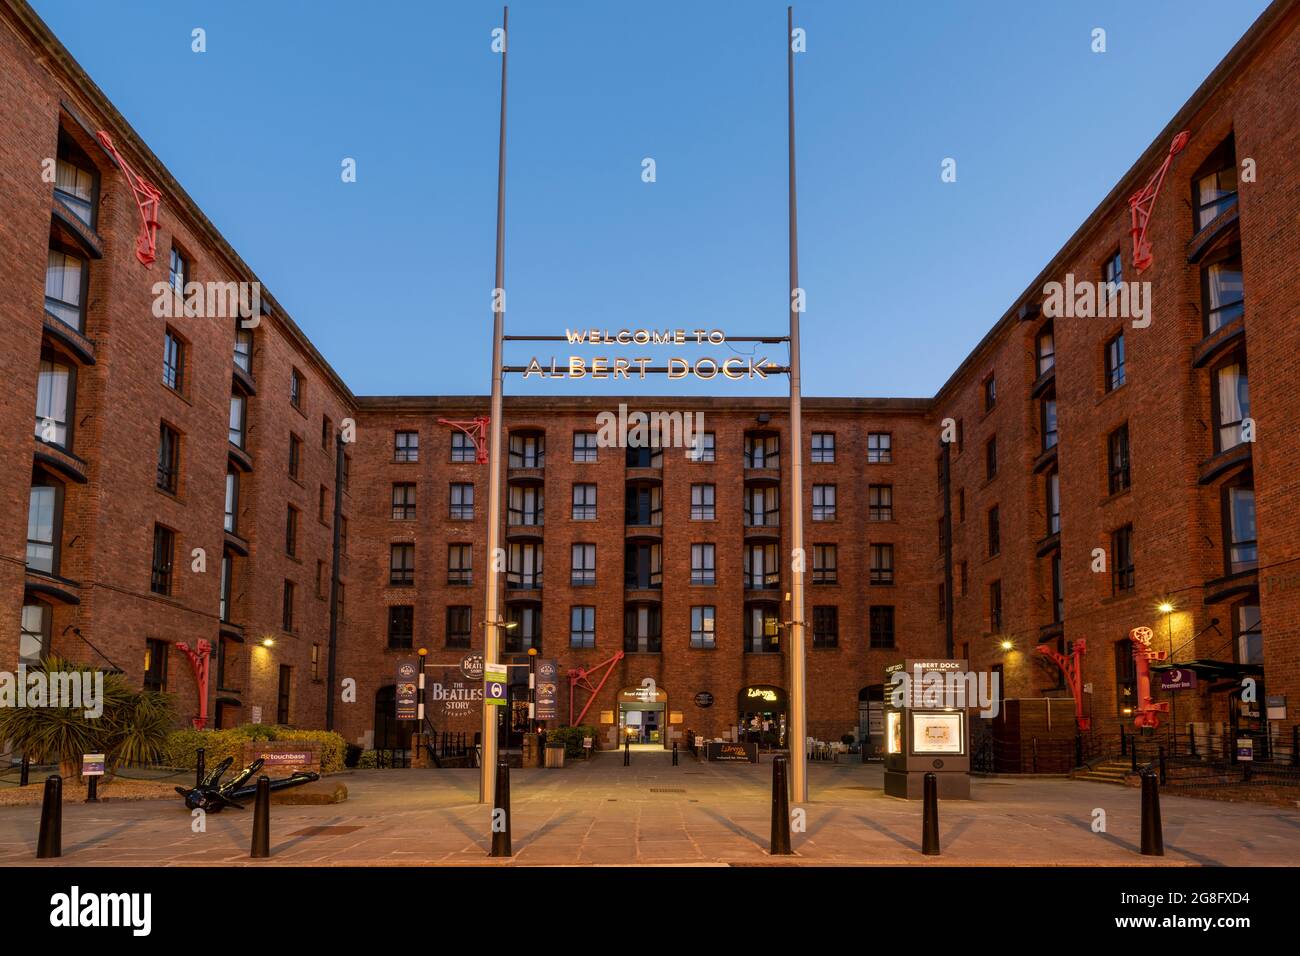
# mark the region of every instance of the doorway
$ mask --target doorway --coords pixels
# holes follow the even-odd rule
[[[738,727],[741,740],[769,748],[783,748],[787,746],[788,720],[788,705],[785,691],[772,685],[756,685],[740,689],[738,697]]]
[[[666,707],[667,693],[650,684],[641,687],[625,689],[619,693],[617,724],[619,747],[626,741],[635,749],[664,749],[667,745]]]

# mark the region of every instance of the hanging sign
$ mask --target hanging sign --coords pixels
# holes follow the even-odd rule
[[[541,720],[558,719],[558,663],[554,660],[538,660],[536,667],[536,685],[535,689],[536,719]]]
[[[417,675],[419,667],[418,662],[415,658],[399,658],[396,664],[396,711],[395,716],[397,720],[416,720],[418,715],[417,700]]]
[[[723,346],[729,348],[725,333],[717,329],[689,329],[680,328],[654,329],[636,328],[613,331],[597,329],[565,329],[565,339],[570,346],[596,348]],[[534,376],[552,379],[643,379],[654,370],[651,356],[569,356],[562,360],[553,356],[548,359],[531,358],[523,371],[524,380]],[[663,368],[668,379],[681,379],[691,376],[703,380],[711,380],[719,376],[732,380],[766,379],[770,374],[781,371],[781,367],[764,356],[725,355],[720,358],[705,356],[693,360],[677,356],[668,358]]]

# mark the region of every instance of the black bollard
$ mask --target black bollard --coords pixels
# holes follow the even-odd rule
[[[196,752],[196,787],[201,786],[203,782],[206,772],[205,757],[205,748],[198,748]]]
[[[624,758],[624,766],[630,766],[630,737],[625,737]]]
[[[95,803],[99,802],[97,791],[98,776],[93,775],[87,778],[87,792],[86,803]]]
[[[784,756],[776,756],[773,761],[770,855],[792,855],[789,806],[788,802],[787,761]]]
[[[678,749],[678,743],[674,740],[672,748],[672,766],[679,766]]]
[[[30,759],[25,753],[21,760],[20,769],[20,786],[24,787],[29,785],[30,767]]]
[[[923,855],[940,855],[940,849],[938,819],[937,776],[933,773],[926,773],[923,779],[923,820],[922,851]]]
[[[257,778],[250,857],[258,859],[270,857],[270,842],[270,781],[268,776],[262,775]]]
[[[1164,856],[1157,777],[1149,772],[1143,772],[1141,779],[1141,855]]]
[[[36,856],[38,859],[57,858],[61,856],[62,778],[55,773],[47,778],[43,795]]]
[[[491,857],[512,857],[512,848],[510,818],[510,792],[508,760],[504,757],[498,761],[492,824]]]

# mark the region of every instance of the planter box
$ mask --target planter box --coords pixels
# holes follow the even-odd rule
[[[565,759],[565,747],[561,745],[557,746],[548,745],[545,749],[545,768],[563,768]]]

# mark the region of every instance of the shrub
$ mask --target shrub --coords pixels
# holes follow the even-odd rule
[[[357,763],[357,769],[377,769],[377,752],[374,750],[365,750],[360,753]]]
[[[580,725],[576,726],[566,726],[548,729],[546,733],[546,746],[561,744],[565,746],[566,756],[581,756],[583,752],[583,739],[590,736],[593,740],[593,749],[598,737],[598,732],[596,727],[589,725]]]
[[[211,768],[227,757],[233,758],[235,764],[241,766],[243,744],[248,742],[281,740],[311,742],[319,745],[322,774],[344,770],[347,743],[339,733],[329,731],[297,729],[273,725],[248,724],[237,727],[219,730],[196,730],[187,728],[173,731],[166,739],[166,759],[173,767],[194,768],[197,762],[197,749],[204,748],[206,766]]]
[[[58,762],[65,778],[79,778],[82,754],[103,752],[110,775],[121,765],[153,764],[164,758],[167,730],[176,721],[170,697],[157,692],[132,690],[121,673],[108,673],[52,655],[38,667],[31,668],[28,673],[44,672],[48,676],[63,674],[81,674],[93,682],[95,675],[102,675],[102,713],[98,718],[86,717],[85,708],[21,707],[0,707],[0,740],[10,740],[16,748],[38,763]]]

